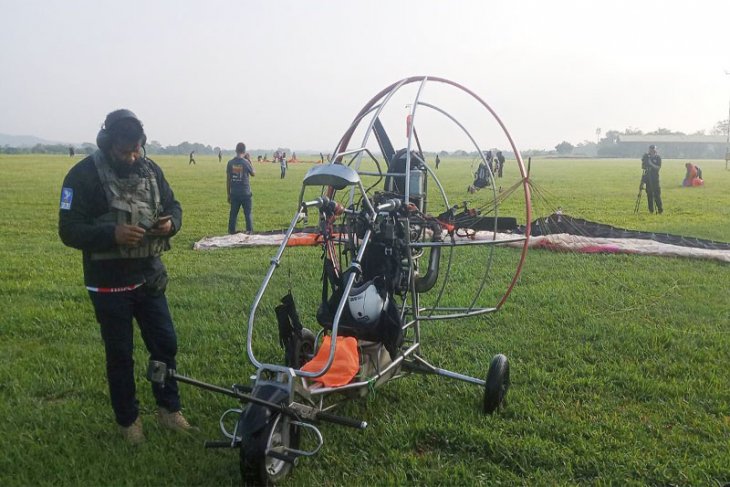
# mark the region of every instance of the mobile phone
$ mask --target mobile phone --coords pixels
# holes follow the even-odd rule
[[[148,219],[143,219],[138,222],[137,225],[147,231],[151,228],[157,223],[152,221]]]
[[[157,228],[166,222],[171,220],[171,215],[167,215],[165,216],[159,217],[152,226],[151,228]]]

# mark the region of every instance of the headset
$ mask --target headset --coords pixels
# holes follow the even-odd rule
[[[112,145],[112,127],[118,122],[124,119],[133,119],[138,123],[142,133],[140,144],[144,149],[147,139],[145,132],[144,134],[143,124],[135,114],[131,110],[125,109],[120,109],[112,112],[107,115],[101,129],[100,130],[97,135],[96,142],[97,145],[102,151],[106,152],[110,150]]]

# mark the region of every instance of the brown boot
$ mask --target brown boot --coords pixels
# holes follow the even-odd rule
[[[127,443],[134,446],[141,444],[145,441],[145,437],[143,431],[141,419],[139,415],[134,422],[130,426],[126,427],[120,427],[121,434]]]
[[[196,430],[188,422],[180,411],[171,412],[164,408],[159,408],[157,415],[158,424],[168,429],[179,432],[190,432]]]

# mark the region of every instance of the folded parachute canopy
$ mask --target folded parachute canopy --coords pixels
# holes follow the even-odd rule
[[[660,243],[685,247],[719,250],[730,250],[730,243],[718,242],[710,240],[675,235],[664,233],[646,232],[623,229],[604,224],[598,223],[561,214],[554,213],[546,218],[539,218],[532,222],[531,231],[532,236],[563,234],[575,235],[585,237],[653,240]]]
[[[730,263],[730,243],[662,233],[629,230],[555,213],[547,217],[537,219],[532,223],[529,247],[561,251],[588,253],[626,253],[661,256],[675,256],[716,260]],[[195,250],[267,245],[280,245],[284,238],[284,232],[253,235],[238,234],[204,238],[193,245]],[[502,221],[484,219],[479,221],[488,228],[493,228],[497,221],[497,231],[477,229],[471,233],[455,236],[456,239],[487,240],[509,240],[514,238],[515,233],[524,233],[524,227],[518,227],[505,231],[506,220]],[[287,245],[321,245],[321,239],[317,233],[312,230],[294,234]],[[522,242],[504,244],[521,248]]]

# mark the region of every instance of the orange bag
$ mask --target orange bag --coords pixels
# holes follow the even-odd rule
[[[323,375],[312,380],[319,382],[328,387],[336,387],[348,384],[360,369],[357,341],[354,337],[346,337],[338,336],[336,340],[334,359],[329,370]],[[301,369],[310,372],[316,372],[322,369],[329,357],[331,342],[331,336],[325,336],[316,356],[310,361],[305,364]]]
[[[313,246],[321,242],[320,234],[312,233],[307,234],[299,233],[297,234],[293,234],[288,241],[287,246],[291,247],[296,246]]]

